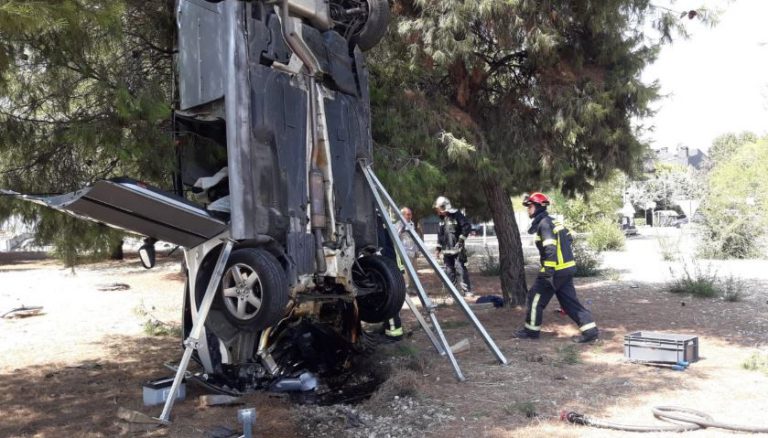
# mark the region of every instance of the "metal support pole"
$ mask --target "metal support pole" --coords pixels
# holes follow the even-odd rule
[[[443,283],[447,286],[453,297],[467,318],[471,321],[475,328],[480,334],[488,347],[500,363],[506,365],[507,360],[498,348],[493,340],[476,317],[454,285],[450,280],[445,272],[439,267],[437,262],[426,248],[425,244],[413,229],[409,227],[408,231],[426,258],[429,263],[441,279]],[[390,205],[397,206],[394,202],[370,168],[369,164],[361,163],[364,169],[364,174],[373,181],[372,187],[378,188],[385,197]],[[395,209],[398,217],[401,221],[405,221],[398,209]]]
[[[428,337],[438,353],[438,354],[442,355],[446,354],[439,341],[435,336],[430,327],[416,306],[412,301],[410,297],[406,295],[405,301],[408,306],[413,313],[419,323],[426,333]]]
[[[157,419],[166,424],[170,424],[170,413],[175,401],[178,388],[184,376],[193,352],[198,346],[198,340],[202,333],[203,327],[223,274],[224,269],[234,244],[233,239],[227,238],[218,259],[210,279],[196,318],[193,323],[189,336],[184,340],[185,349],[168,396],[161,414]]]
[[[424,308],[428,310],[434,327],[439,337],[443,350],[448,357],[454,370],[455,375],[459,381],[464,381],[465,378],[460,368],[440,327],[439,322],[434,314],[432,304],[425,292],[414,267],[407,255],[403,244],[394,226],[388,218],[386,207],[380,195],[379,190],[384,191],[382,187],[375,184],[373,179],[373,175],[369,167],[365,165],[361,161],[361,168],[375,199],[379,212],[382,216],[383,221],[410,276],[419,293]],[[405,222],[393,202],[389,205],[396,211],[404,224]]]

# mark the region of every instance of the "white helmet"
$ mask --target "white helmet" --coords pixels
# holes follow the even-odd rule
[[[450,201],[447,197],[441,196],[439,196],[435,201],[433,207],[442,211],[451,211],[452,209]]]

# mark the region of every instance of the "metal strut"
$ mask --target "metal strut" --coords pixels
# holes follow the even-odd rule
[[[385,225],[416,288],[423,307],[428,313],[433,326],[439,338],[440,345],[438,345],[431,331],[413,304],[406,298],[406,302],[413,312],[440,354],[446,354],[451,362],[458,380],[465,381],[464,377],[441,329],[436,315],[434,311],[435,307],[427,295],[412,263],[406,255],[403,243],[395,229],[394,225],[388,220],[384,220]],[[413,227],[406,226],[407,231],[438,276],[451,293],[455,301],[482,337],[486,344],[500,364],[506,365],[507,361],[483,326],[474,314],[447,275],[438,265]],[[401,223],[406,223],[398,207],[371,169],[369,164],[364,160],[360,160],[359,164],[373,194],[379,211],[383,218],[386,218],[386,206],[382,199],[382,195],[386,200],[388,206],[394,211]]]
[[[227,238],[218,259],[208,284],[207,288],[191,330],[188,337],[184,340],[185,350],[181,360],[176,371],[175,377],[161,415],[157,419],[166,424],[170,424],[170,413],[175,401],[178,388],[186,372],[193,352],[198,346],[198,342],[202,333],[203,327],[213,301],[227,261],[231,252],[234,242],[231,238]]]

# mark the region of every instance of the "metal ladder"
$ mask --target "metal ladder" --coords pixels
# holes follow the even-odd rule
[[[449,345],[441,328],[435,312],[435,306],[426,293],[420,281],[415,268],[406,254],[404,246],[394,225],[388,219],[387,206],[393,210],[402,224],[406,223],[398,207],[373,172],[366,160],[360,160],[359,164],[373,195],[380,214],[394,243],[402,261],[416,289],[423,308],[427,313],[434,329],[433,331],[411,299],[406,295],[405,302],[411,310],[439,354],[447,356],[459,381],[466,380]],[[507,360],[477,318],[447,275],[438,265],[413,227],[409,225],[405,228],[442,282],[448,289],[456,302],[483,339],[486,344],[500,364],[507,365]],[[383,202],[382,197],[386,200],[387,204]]]
[[[185,349],[181,360],[176,371],[175,377],[164,405],[163,411],[157,419],[164,424],[170,424],[170,413],[176,399],[176,395],[180,384],[185,375],[191,358],[193,353],[198,347],[200,337],[207,317],[228,259],[234,244],[234,242],[231,238],[227,238],[220,253],[212,275],[209,280],[207,288],[199,309],[198,314],[194,321],[188,337],[184,341]]]

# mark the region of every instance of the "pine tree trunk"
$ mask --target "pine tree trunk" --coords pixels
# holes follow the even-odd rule
[[[110,253],[110,260],[124,260],[123,243],[125,242],[121,239],[112,242]]]
[[[505,306],[525,305],[526,301],[527,289],[524,267],[525,263],[522,248],[520,235],[510,199],[506,192],[497,182],[489,180],[482,183],[482,187],[493,217],[495,231],[498,241],[501,285]]]

